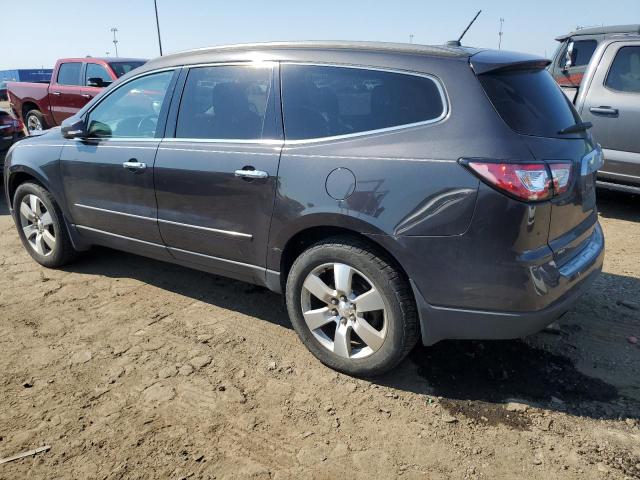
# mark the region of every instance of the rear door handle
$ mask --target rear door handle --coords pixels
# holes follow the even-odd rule
[[[235,170],[235,176],[238,177],[252,179],[263,179],[269,176],[267,172],[253,169],[248,169],[251,167],[243,167],[246,169]]]
[[[82,97],[89,99],[90,99],[93,97],[89,94],[81,94]]]
[[[135,159],[131,159],[128,161],[123,163],[123,167],[128,170],[132,172],[141,172],[145,170],[147,166],[146,163],[139,162]]]
[[[617,116],[619,112],[618,109],[607,106],[601,106],[599,107],[590,107],[589,111],[594,114],[601,115]]]
[[[56,96],[60,96],[61,94],[61,92],[51,92],[52,94]]]

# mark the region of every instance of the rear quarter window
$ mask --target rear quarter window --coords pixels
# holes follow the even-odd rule
[[[558,135],[559,131],[580,121],[578,114],[546,69],[514,69],[482,74],[478,76],[480,82],[488,97],[498,113],[511,129],[521,134],[546,137],[570,138],[570,135]]]
[[[282,88],[285,137],[290,140],[315,139],[359,133],[437,120],[443,117],[446,111],[443,95],[436,81],[430,77],[386,71],[344,67],[305,65],[284,65],[282,69]]]

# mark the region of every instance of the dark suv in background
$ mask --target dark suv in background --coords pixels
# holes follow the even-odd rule
[[[603,235],[597,220],[594,184],[603,155],[546,69],[548,61],[527,55],[466,48],[395,44],[302,42],[245,45],[206,49],[158,58],[116,82],[57,130],[20,142],[8,155],[5,171],[5,193],[26,250],[42,265],[58,268],[92,245],[104,245],[258,284],[285,295],[290,318],[303,343],[325,364],[356,376],[378,374],[398,364],[419,339],[427,346],[443,339],[516,338],[539,330],[570,308],[599,273],[603,259]]]

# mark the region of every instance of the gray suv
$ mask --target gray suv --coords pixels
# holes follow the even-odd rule
[[[444,339],[499,339],[519,337],[537,331],[570,309],[602,269],[604,240],[596,212],[595,175],[603,155],[546,69],[547,60],[527,55],[466,48],[395,44],[302,42],[241,45],[200,50],[157,58],[114,83],[60,128],[20,142],[9,152],[4,172],[5,192],[21,239],[30,255],[43,266],[58,268],[92,245],[103,245],[257,284],[285,294],[291,322],[306,347],[327,366],[354,375],[377,375],[397,365],[420,339],[427,346]]]

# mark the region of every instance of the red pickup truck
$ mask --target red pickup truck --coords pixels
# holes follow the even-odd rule
[[[70,58],[58,60],[53,72],[50,84],[41,83],[9,82],[7,86],[8,95],[11,107],[17,117],[23,121],[29,133],[46,129],[59,125],[65,119],[73,115],[78,111],[104,88],[123,75],[145,63],[145,59],[117,58]]]

